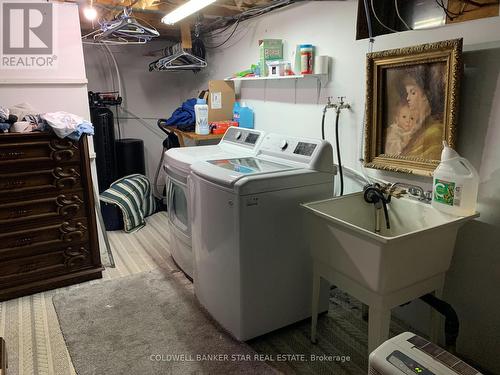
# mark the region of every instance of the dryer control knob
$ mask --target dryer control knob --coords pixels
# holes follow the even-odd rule
[[[280,146],[281,150],[285,150],[288,146],[288,142],[286,140],[282,140],[280,144]]]
[[[242,135],[241,131],[238,131],[235,136],[236,140],[239,140],[240,139]]]

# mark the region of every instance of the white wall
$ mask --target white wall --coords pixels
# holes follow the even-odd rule
[[[258,60],[257,40],[265,38],[283,38],[289,46],[307,42],[316,45],[318,54],[333,56],[332,81],[322,90],[317,104],[317,85],[312,81],[286,82],[246,82],[241,89],[241,97],[256,110],[256,128],[299,136],[320,137],[321,112],[328,96],[345,96],[352,107],[351,111],[342,113],[340,134],[343,162],[349,167],[360,170],[359,155],[365,97],[365,55],[368,49],[368,41],[355,41],[357,1],[342,1],[301,3],[242,24],[228,44],[212,52],[208,57],[209,67],[203,72],[195,75],[190,72],[178,73],[173,79],[166,73],[148,73],[145,64],[152,58],[144,58],[136,47],[114,48],[119,62],[127,94],[127,106],[144,117],[168,116],[182,100],[195,96],[200,88],[205,88],[209,79],[220,79],[247,68]],[[497,344],[500,340],[500,295],[496,290],[500,284],[500,245],[498,234],[500,230],[500,141],[500,42],[500,19],[496,17],[453,25],[426,31],[413,31],[377,37],[373,50],[383,50],[460,37],[464,38],[465,75],[463,82],[460,114],[458,150],[477,167],[481,178],[479,205],[481,218],[463,227],[459,235],[451,268],[447,276],[445,299],[453,305],[460,317],[461,329],[457,350],[495,373],[500,373],[500,359]],[[109,89],[109,69],[102,67],[104,61],[97,52],[86,47],[85,54],[89,85],[94,90]],[[159,154],[160,138],[131,121],[126,126],[126,134],[144,138],[150,153],[147,163],[155,164]],[[405,316],[418,328],[426,330],[429,309],[417,302],[399,310],[399,314]],[[413,181],[430,190],[430,179],[369,170],[369,174],[393,181]],[[327,116],[326,138],[333,143],[333,112]],[[293,47],[287,47],[284,53],[289,56]]]
[[[478,168],[481,178],[479,202],[480,219],[463,227],[459,235],[451,268],[447,276],[445,299],[453,305],[460,318],[461,328],[458,346],[460,352],[492,371],[500,373],[500,358],[498,354],[498,343],[500,339],[500,294],[495,290],[500,284],[500,243],[497,238],[500,227],[500,139],[500,51],[498,42],[500,38],[500,19],[496,17],[425,31],[413,31],[377,37],[374,46],[375,51],[462,37],[464,40],[465,75],[463,85],[458,150]],[[347,166],[359,170],[360,143],[365,97],[365,55],[368,49],[367,40],[355,41],[357,1],[334,2],[311,2],[300,4],[244,24],[230,47],[215,50],[209,61],[210,69],[206,74],[207,79],[219,79],[246,68],[258,59],[258,40],[266,38],[283,38],[289,46],[285,52],[290,57],[294,45],[308,42],[317,46],[317,54],[333,56],[332,80],[321,92],[320,103],[316,104],[316,85],[312,82],[297,82],[297,90],[294,82],[259,82],[243,83],[240,97],[254,108],[256,113],[256,128],[293,135],[320,137],[321,110],[328,96],[345,96],[352,107],[351,112],[342,112],[340,136],[343,161]],[[399,315],[407,317],[418,328],[427,330],[428,310],[422,303],[416,302],[399,309]],[[370,170],[369,174],[393,181],[410,180],[430,189],[430,179]],[[327,118],[327,139],[333,142],[333,111]],[[194,83],[184,92],[187,97],[199,88]]]
[[[162,150],[162,142],[165,136],[158,128],[156,124],[158,118],[168,118],[171,114],[182,102],[179,90],[179,77],[177,73],[153,72],[148,71],[148,64],[159,57],[144,56],[150,52],[166,47],[170,43],[154,41],[145,45],[111,46],[110,48],[118,64],[121,78],[123,102],[123,107],[139,117],[144,118],[144,121],[139,121],[125,111],[120,111],[119,115],[122,132],[122,138],[136,138],[143,139],[145,144],[146,173],[150,178],[154,176]],[[118,82],[113,62],[109,53],[102,46],[84,44],[85,65],[89,82],[88,87],[90,91],[98,92],[118,90]]]

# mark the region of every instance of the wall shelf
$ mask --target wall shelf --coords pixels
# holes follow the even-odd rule
[[[321,88],[327,84],[329,78],[329,74],[303,74],[299,75],[282,76],[274,77],[249,77],[227,78],[223,80],[228,81],[233,81],[235,84],[235,89],[236,95],[240,95],[241,90],[241,86],[244,82],[255,81],[264,81],[264,87],[267,87],[266,82],[269,81],[289,81],[295,83],[295,92],[297,89],[297,82],[300,80],[312,80],[316,81],[317,87],[317,103],[319,103]]]
[[[327,80],[328,76],[327,74],[303,74],[299,75],[282,76],[274,77],[269,77],[271,76],[263,77],[247,77],[227,78],[224,80],[228,81],[258,81],[277,80],[310,79],[315,79],[319,80],[323,82],[323,81]]]

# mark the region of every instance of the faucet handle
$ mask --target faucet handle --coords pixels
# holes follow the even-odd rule
[[[430,191],[425,191],[424,194],[425,200],[429,202],[432,201],[433,192],[429,190]]]
[[[411,194],[413,196],[417,197],[421,197],[421,190],[415,187],[409,187],[408,190],[409,194]]]
[[[387,184],[381,184],[380,188],[384,193],[394,197],[398,199],[402,197],[405,193],[406,195],[406,190],[403,188],[396,186],[394,186],[394,184],[389,183]]]

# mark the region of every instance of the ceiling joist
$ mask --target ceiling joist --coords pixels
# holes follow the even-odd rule
[[[166,25],[161,22],[162,17],[187,1],[185,0],[92,0],[92,4],[98,11],[98,19],[109,21],[113,19],[121,13],[125,7],[130,7],[134,10],[132,14],[136,19],[156,28],[160,33],[162,38],[171,39],[179,39],[180,33],[180,25]],[[200,11],[203,15],[211,18],[218,17],[235,17],[241,13],[256,6],[261,6],[272,2],[272,0],[218,0]],[[82,11],[85,5],[90,6],[91,0],[57,0],[63,2],[78,3],[80,8],[80,14],[82,33],[87,33],[98,27],[98,23],[94,21],[93,23],[85,18]],[[185,20],[193,25],[197,15],[192,15]]]

